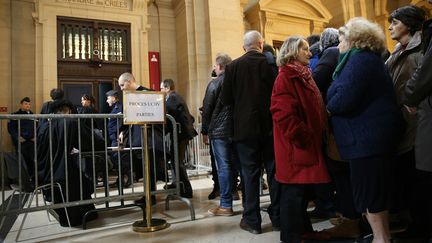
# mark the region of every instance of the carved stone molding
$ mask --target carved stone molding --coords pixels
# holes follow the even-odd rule
[[[135,11],[139,11],[144,10],[147,8],[147,0],[132,0],[133,4],[132,2],[133,9],[131,10]]]

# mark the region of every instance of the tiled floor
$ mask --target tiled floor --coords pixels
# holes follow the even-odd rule
[[[218,205],[219,200],[208,200],[207,196],[211,190],[212,182],[209,178],[192,180],[194,192],[193,204],[195,208],[196,220],[191,222],[187,205],[179,201],[172,201],[170,210],[166,211],[162,195],[158,198],[158,202],[153,208],[153,217],[165,219],[170,224],[169,228],[154,233],[137,233],[132,230],[132,222],[142,219],[142,211],[138,209],[127,209],[100,213],[97,220],[89,223],[87,231],[80,228],[63,228],[55,221],[49,222],[45,211],[30,213],[26,221],[19,239],[20,242],[120,242],[141,242],[164,243],[174,242],[203,243],[215,243],[219,242],[228,243],[253,242],[279,242],[279,232],[272,232],[269,218],[267,213],[262,212],[263,224],[263,233],[259,235],[254,235],[240,229],[239,224],[241,217],[241,201],[234,201],[235,216],[229,217],[215,217],[208,214],[207,209]],[[7,236],[4,242],[15,242],[16,235],[23,216],[20,215]],[[330,226],[329,222],[326,221],[314,224],[315,229],[322,229]],[[269,204],[269,197],[265,196],[260,198],[262,207]]]

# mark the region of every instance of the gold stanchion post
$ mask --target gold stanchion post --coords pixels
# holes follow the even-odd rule
[[[162,219],[152,218],[151,203],[151,199],[150,176],[150,165],[148,153],[148,145],[147,136],[148,138],[147,129],[147,124],[144,124],[143,129],[143,150],[145,155],[143,159],[144,159],[145,173],[145,191],[146,213],[146,219],[144,220],[137,221],[133,223],[133,230],[136,232],[152,232],[164,229],[170,226],[166,221]]]

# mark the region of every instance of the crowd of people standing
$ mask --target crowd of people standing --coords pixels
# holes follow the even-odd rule
[[[410,5],[395,10],[389,17],[391,39],[398,41],[394,51],[389,55],[385,43],[385,34],[379,25],[363,18],[354,18],[338,29],[326,28],[316,43],[310,46],[307,39],[300,36],[291,36],[286,39],[277,54],[276,63],[279,68],[277,76],[272,73],[271,61],[264,53],[264,39],[258,31],[249,31],[244,36],[243,47],[246,53],[237,59],[221,61],[226,54],[218,54],[215,61],[216,79],[209,83],[203,103],[203,135],[209,138],[219,175],[220,206],[208,210],[213,216],[233,216],[231,193],[234,169],[239,167],[243,197],[243,210],[240,227],[256,235],[262,232],[258,193],[262,166],[267,170],[271,203],[268,213],[275,231],[280,231],[281,242],[301,242],[306,239],[356,238],[371,234],[374,242],[392,242],[394,237],[413,237],[425,242],[432,236],[432,214],[429,207],[418,207],[431,204],[432,164],[430,146],[432,75],[428,67],[431,62],[431,25],[423,9]],[[335,227],[319,232],[314,232],[307,209],[310,201],[316,202],[314,213],[339,218],[333,221]],[[220,126],[213,127],[208,125],[214,123]]]
[[[388,243],[393,241],[392,231],[395,223],[403,224],[402,233],[425,240],[430,239],[432,230],[432,210],[429,206],[432,202],[432,155],[430,151],[432,122],[432,71],[428,68],[432,62],[432,20],[427,21],[424,10],[410,5],[394,10],[389,17],[391,38],[399,43],[388,58],[384,32],[380,26],[363,18],[354,18],[338,29],[326,28],[315,43],[301,36],[290,36],[285,40],[275,57],[271,48],[264,48],[264,39],[258,31],[249,31],[244,35],[243,44],[245,54],[234,60],[222,52],[215,57],[215,77],[207,87],[202,109],[202,132],[205,143],[210,144],[217,171],[220,206],[208,210],[210,214],[217,216],[234,216],[233,205],[237,189],[237,178],[240,174],[243,212],[239,227],[253,234],[261,234],[260,182],[263,168],[266,172],[271,204],[267,210],[274,231],[280,231],[280,242],[297,243],[307,239],[354,238],[372,234],[374,243]],[[166,94],[166,109],[180,124],[178,151],[180,163],[179,171],[173,170],[174,182],[180,180],[182,197],[193,198],[193,191],[183,163],[187,143],[198,134],[193,127],[194,120],[183,98],[175,92],[174,80],[166,79],[161,83],[161,91]],[[50,93],[53,100],[44,104],[41,113],[67,114],[76,112],[85,114],[96,113],[93,97],[82,95],[82,107],[76,110],[70,103],[63,100],[63,91],[55,89]],[[107,129],[111,147],[119,146],[127,142],[136,145],[141,144],[140,126],[125,127],[118,119],[108,120]],[[33,147],[32,141],[36,137],[32,122],[20,124],[22,133],[18,134],[16,122],[11,121],[8,128],[15,146],[20,148]],[[338,212],[340,216],[333,228],[317,232],[313,229],[308,211],[311,200],[315,203],[314,213],[332,217]],[[132,74],[124,73],[118,79],[120,90],[151,91],[136,82]],[[105,94],[114,114],[123,113],[118,91],[112,90]],[[121,163],[120,183],[131,184],[130,165]],[[21,109],[15,114],[32,114],[29,107],[30,100],[26,97],[21,102]],[[155,149],[163,153],[166,145],[154,143]],[[90,121],[83,124],[88,127],[102,127]],[[43,126],[37,130],[37,136],[43,137]],[[155,136],[164,136],[157,128]],[[122,161],[113,153],[113,161]],[[59,131],[64,124],[59,122]],[[41,157],[39,161],[48,160]]]

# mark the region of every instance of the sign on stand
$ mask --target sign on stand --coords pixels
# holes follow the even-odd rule
[[[139,91],[124,91],[123,98],[124,124],[142,124],[161,123],[165,123],[165,94],[161,92]]]
[[[147,124],[152,123],[165,123],[165,94],[161,92],[137,91],[124,91],[123,96],[124,124],[143,124],[142,129],[142,147],[144,155],[143,160],[145,166],[143,167],[144,181],[145,203],[145,217],[141,220],[134,222],[132,226],[135,232],[153,232],[167,228],[169,225],[165,220],[152,217],[151,201],[150,174],[150,167]]]

